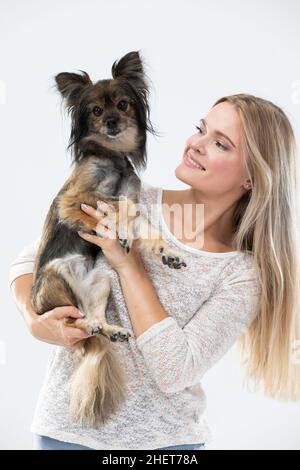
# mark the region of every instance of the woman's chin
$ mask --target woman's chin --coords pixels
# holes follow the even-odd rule
[[[178,165],[174,172],[177,179],[178,179],[185,183],[189,184],[190,179],[189,177],[190,175],[186,172],[184,167],[183,164],[179,164],[181,165]]]
[[[180,167],[177,167],[174,172],[175,175],[177,179],[180,179],[180,171],[178,171],[178,168]]]

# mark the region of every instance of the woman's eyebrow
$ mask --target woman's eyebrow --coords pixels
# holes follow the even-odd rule
[[[232,141],[228,136],[220,131],[216,130],[214,130],[214,134],[217,135],[223,136],[225,138],[229,141],[234,148],[236,148],[235,144]],[[207,127],[207,123],[203,117],[200,121],[206,126],[204,127]]]

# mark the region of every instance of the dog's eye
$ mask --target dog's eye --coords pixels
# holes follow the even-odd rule
[[[126,111],[126,110],[128,106],[128,102],[124,100],[121,100],[118,104],[118,108],[122,110],[122,111]]]
[[[98,106],[96,106],[93,108],[93,112],[95,116],[100,116],[102,114],[103,110],[103,109]]]

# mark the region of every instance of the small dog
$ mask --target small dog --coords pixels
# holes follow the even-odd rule
[[[164,264],[177,269],[187,265],[166,244],[159,232],[152,238],[142,238],[141,234],[146,232],[154,235],[155,231],[136,209],[138,201],[141,181],[135,172],[146,166],[146,132],[155,133],[149,117],[148,86],[139,52],[133,50],[112,65],[112,79],[103,79],[93,84],[87,73],[60,73],[55,77],[56,85],[64,100],[67,110],[71,115],[71,134],[68,148],[72,149],[74,170],[53,201],[44,224],[41,241],[35,261],[32,304],[39,315],[59,306],[74,305],[86,314],[83,319],[65,319],[65,324],[79,328],[93,336],[77,343],[73,348],[77,362],[71,382],[70,399],[70,413],[74,420],[92,425],[105,422],[115,412],[124,398],[124,377],[110,345],[110,341],[128,341],[130,332],[119,326],[107,324],[105,312],[110,290],[109,276],[94,265],[95,259],[101,252],[100,248],[82,239],[76,231],[81,230],[91,233],[97,233],[95,220],[80,209],[81,201],[95,207],[99,199],[115,208],[117,216],[118,238],[124,249],[129,250],[135,237],[138,241],[138,250],[160,257]],[[121,196],[126,198],[131,215],[127,217],[118,209]],[[129,222],[134,225],[134,235],[128,231]],[[139,219],[139,224],[133,223]]]

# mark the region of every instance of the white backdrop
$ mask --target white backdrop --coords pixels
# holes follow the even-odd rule
[[[9,264],[23,247],[39,235],[50,203],[69,173],[70,156],[65,152],[69,133],[69,122],[60,109],[60,98],[52,88],[54,75],[63,71],[87,70],[93,80],[109,78],[112,62],[131,50],[140,50],[148,65],[147,70],[153,84],[151,98],[152,120],[163,136],[148,140],[148,168],[142,176],[148,183],[170,189],[183,189],[184,185],[175,178],[174,171],[180,160],[186,139],[193,133],[198,120],[208,112],[214,101],[223,95],[244,92],[270,99],[286,111],[293,124],[299,141],[300,133],[300,7],[298,0],[209,0],[153,1],[117,0],[104,1],[88,0],[0,0],[0,119],[2,228],[0,274],[2,323],[0,333],[0,449],[30,449],[32,438],[29,429],[50,346],[31,337],[9,294],[7,277]],[[240,367],[234,348],[205,376],[203,383],[208,397],[207,418],[215,437],[212,449],[300,449],[300,404],[279,403],[247,390],[243,385],[244,373]]]

